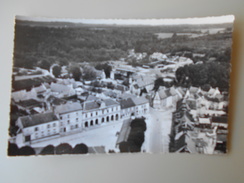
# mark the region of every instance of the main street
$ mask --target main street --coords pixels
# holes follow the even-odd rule
[[[172,117],[172,113],[175,109],[166,109],[159,111],[156,110],[152,108],[150,110],[150,115],[148,119],[146,120],[147,124],[147,129],[145,135],[145,142],[143,148],[144,148],[146,152],[153,153],[167,153],[168,151],[169,140],[169,136],[171,129]]]

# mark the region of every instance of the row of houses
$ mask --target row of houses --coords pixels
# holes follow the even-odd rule
[[[200,114],[194,115],[196,116],[192,115],[192,111],[196,106],[189,102],[187,96],[177,101],[176,111],[172,115],[172,122],[170,138],[169,151],[172,152],[178,152],[201,153],[207,154],[222,153],[226,153],[226,146],[228,130],[228,123],[227,116],[222,114],[223,113],[203,114],[206,116],[202,117]]]
[[[138,97],[134,96],[118,100],[108,99],[100,99],[96,97],[87,97],[87,100],[83,102],[77,101],[73,102],[69,102],[62,104],[54,106],[53,110],[26,116],[21,117],[20,116],[16,122],[16,126],[18,126],[19,130],[15,139],[15,143],[19,145],[24,144],[24,145],[46,140],[53,138],[81,132],[85,130],[89,130],[93,128],[112,123],[117,122],[121,122],[132,117],[132,116],[139,117],[143,116],[147,114],[149,110],[149,103],[147,99],[143,97]]]

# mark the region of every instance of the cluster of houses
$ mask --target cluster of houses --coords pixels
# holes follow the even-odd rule
[[[175,56],[169,57],[161,53],[155,53],[150,56],[153,61],[146,66],[138,67],[133,67],[124,61],[109,62],[112,67],[111,76],[107,79],[103,71],[99,71],[101,76],[93,81],[76,81],[70,78],[63,79],[55,77],[47,71],[39,70],[37,75],[33,74],[17,76],[13,79],[13,88],[11,98],[12,105],[15,105],[22,114],[17,118],[16,125],[18,128],[17,135],[10,139],[20,146],[24,145],[28,145],[46,140],[93,129],[105,125],[117,122],[121,122],[128,126],[128,122],[133,117],[142,117],[147,115],[151,107],[159,111],[164,111],[170,109],[176,109],[172,116],[172,122],[169,148],[170,152],[181,152],[202,153],[211,154],[225,151],[228,128],[226,111],[228,104],[228,95],[220,92],[217,88],[211,88],[207,91],[203,91],[201,88],[191,87],[188,89],[171,85],[165,86],[161,86],[155,91],[155,80],[160,77],[164,78],[164,83],[172,83],[175,79],[175,73],[178,67],[194,63],[191,59],[181,56]],[[136,56],[144,58],[146,54],[136,55]],[[133,49],[129,56],[135,56]],[[31,73],[37,73],[34,69]]]
[[[123,88],[119,88],[119,83],[114,83],[115,87],[112,89],[104,88],[104,93],[93,92],[89,89],[93,83],[86,84],[70,79],[57,79],[56,77],[55,81],[41,83],[40,85],[27,89],[23,89],[19,90],[15,88],[12,93],[12,105],[17,106],[18,110],[22,111],[24,115],[19,117],[16,122],[16,125],[19,129],[16,136],[11,140],[20,146],[22,145],[26,145],[70,134],[77,133],[104,125],[116,122],[121,122],[132,117],[140,117],[146,115],[149,111],[149,101],[143,96],[136,95],[129,93],[129,89]],[[101,82],[110,82],[114,80],[107,79]],[[117,94],[113,97],[108,95],[115,92]]]
[[[200,153],[209,154],[226,153],[226,146],[228,130],[228,123],[226,111],[227,103],[225,96],[225,94],[221,94],[218,88],[212,88],[208,91],[204,91],[199,88],[191,87],[190,89],[186,90],[183,98],[179,99],[176,105],[176,109],[172,116],[172,122],[169,148],[170,152],[179,152]]]

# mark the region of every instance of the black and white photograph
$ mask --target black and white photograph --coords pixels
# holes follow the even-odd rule
[[[231,63],[232,38],[234,15],[225,16],[178,19],[70,19],[16,16],[13,58],[12,81],[9,125],[8,156],[16,156],[76,154],[162,153],[224,154],[228,152],[227,143],[230,122],[228,116]]]

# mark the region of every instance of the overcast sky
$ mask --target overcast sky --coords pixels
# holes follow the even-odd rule
[[[175,19],[76,19],[52,18],[34,17],[20,16],[16,16],[16,19],[21,20],[35,21],[42,22],[69,22],[75,23],[96,24],[105,24],[110,25],[112,24],[121,25],[169,25],[191,24],[214,24],[231,23],[235,20],[233,15],[227,15],[225,16],[212,17],[196,18]]]

